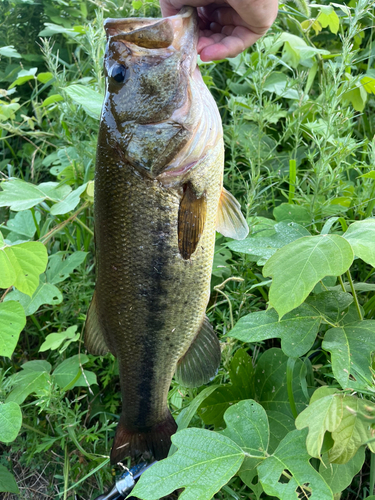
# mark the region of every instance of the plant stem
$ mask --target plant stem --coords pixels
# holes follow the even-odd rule
[[[292,159],[293,160],[289,160],[289,191],[288,204],[292,204],[295,192],[296,178],[296,160]]]
[[[339,280],[341,287],[344,293],[345,292],[346,292],[345,286],[341,276],[337,277],[339,278]]]
[[[44,244],[45,244],[57,233],[63,229],[73,220],[85,209],[88,207],[89,203],[87,202],[75,212],[67,219],[66,220],[59,224],[43,237],[39,240]]]
[[[94,236],[94,233],[87,225],[83,223],[80,219],[76,218],[75,222],[77,223],[83,228],[92,236]]]
[[[289,401],[292,413],[295,419],[298,415],[297,409],[295,403],[293,391],[293,373],[296,359],[294,358],[289,357],[288,359],[287,366],[287,373],[286,371],[287,379],[287,388]]]
[[[31,426],[28,425],[23,422],[22,425],[22,427],[35,433],[40,435],[44,437],[49,437],[48,435]]]
[[[374,494],[375,480],[375,454],[373,453],[371,453],[370,466],[370,487],[369,494],[372,495]]]
[[[357,310],[359,318],[362,322],[363,318],[363,317],[358,300],[357,294],[356,294],[350,271],[348,270],[346,273],[346,274],[348,278],[351,290]]]

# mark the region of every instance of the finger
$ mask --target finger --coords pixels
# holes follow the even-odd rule
[[[210,23],[210,30],[214,33],[220,33],[222,30],[222,25],[221,25],[217,23]]]
[[[218,34],[213,35],[210,39],[211,43],[202,44],[202,48],[200,52],[201,61],[208,61],[226,58],[235,57],[245,49],[257,41],[261,36],[241,26],[234,29],[231,36],[226,36],[222,34],[223,38],[218,41]]]

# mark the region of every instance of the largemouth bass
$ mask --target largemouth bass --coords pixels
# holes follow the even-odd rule
[[[105,57],[107,88],[101,119],[97,151],[94,206],[96,251],[96,287],[86,320],[85,341],[89,352],[100,355],[110,352],[118,358],[123,406],[111,454],[112,464],[126,457],[150,453],[157,459],[166,458],[176,425],[167,405],[167,397],[173,375],[185,386],[198,386],[208,382],[216,373],[220,362],[220,344],[205,315],[210,293],[210,280],[215,240],[215,229],[228,236],[241,239],[247,236],[248,228],[237,201],[223,187],[223,146],[221,118],[214,100],[203,82],[196,64],[198,31],[196,11],[187,7],[178,15],[163,19],[107,19],[105,26],[108,41]]]

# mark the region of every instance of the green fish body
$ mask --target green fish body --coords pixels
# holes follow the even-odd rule
[[[151,453],[157,460],[166,457],[176,425],[167,405],[167,395],[174,372],[184,386],[198,386],[209,381],[215,374],[220,363],[220,345],[205,315],[210,293],[210,281],[216,229],[229,236],[244,238],[248,230],[236,200],[222,187],[224,158],[221,120],[218,110],[196,67],[197,21],[194,9],[186,8],[179,15],[164,19],[108,19],[105,25],[108,41],[105,58],[107,89],[102,114],[98,141],[94,201],[97,278],[95,291],[86,322],[85,342],[90,353],[101,355],[110,352],[118,358],[123,407],[111,454],[111,463],[117,463],[125,457]]]

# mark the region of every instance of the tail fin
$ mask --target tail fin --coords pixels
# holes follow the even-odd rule
[[[111,464],[113,465],[121,461],[126,457],[130,456],[134,458],[146,453],[151,453],[156,460],[160,460],[167,457],[171,443],[171,436],[177,431],[177,425],[168,409],[168,414],[164,420],[148,429],[136,430],[128,430],[124,424],[122,414],[117,428],[111,453]]]

